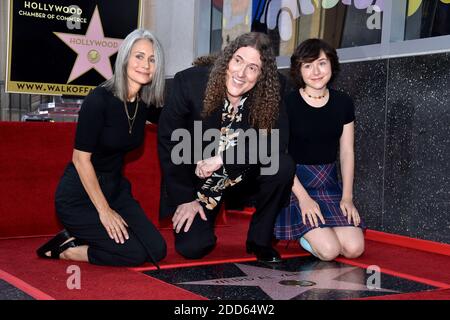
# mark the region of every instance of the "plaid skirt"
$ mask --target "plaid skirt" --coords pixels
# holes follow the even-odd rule
[[[296,171],[296,175],[303,186],[313,200],[317,202],[325,221],[323,225],[319,219],[319,227],[331,227],[354,226],[353,224],[349,224],[347,219],[340,208],[340,203],[342,196],[342,189],[341,185],[338,181],[336,163],[331,164],[317,165],[303,165],[297,164]],[[308,219],[305,226],[302,221],[301,211],[297,197],[291,192],[290,204],[281,210],[277,217],[274,230],[274,234],[277,239],[289,240],[298,239],[315,227],[310,225]],[[362,219],[358,227],[365,229],[365,225]]]

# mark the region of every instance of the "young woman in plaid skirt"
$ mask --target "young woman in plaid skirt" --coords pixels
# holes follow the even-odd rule
[[[279,213],[275,226],[275,238],[280,239],[294,239],[299,241],[301,246],[321,260],[328,261],[335,259],[340,254],[348,258],[356,258],[364,252],[364,238],[363,231],[365,227],[353,202],[354,152],[354,106],[352,100],[348,95],[327,87],[339,70],[339,63],[336,50],[320,39],[308,39],[298,46],[291,58],[291,75],[296,84],[296,89],[286,96],[286,106],[290,123],[290,131],[289,152],[297,164],[290,204]],[[342,181],[342,185],[338,182],[336,162],[338,147]]]

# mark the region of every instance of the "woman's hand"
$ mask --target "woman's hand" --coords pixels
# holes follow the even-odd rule
[[[114,239],[116,243],[123,243],[130,238],[129,237],[126,227],[128,227],[127,223],[123,219],[117,212],[110,208],[109,208],[99,213],[100,220],[102,224],[105,228],[107,232],[111,239]]]
[[[213,173],[215,171],[219,169],[223,164],[222,158],[218,155],[217,156],[202,160],[198,162],[195,170],[195,174],[200,178],[202,179],[210,177]]]
[[[111,239],[114,239],[116,243],[124,243],[126,239],[130,239],[126,228],[127,224],[118,213],[111,209],[102,191],[95,171],[91,161],[91,153],[86,152],[74,149],[72,159],[72,161],[78,173],[83,186],[93,204],[97,210],[101,222]]]
[[[343,213],[347,218],[348,219],[348,223],[351,224],[352,219],[353,220],[353,224],[357,227],[360,223],[360,217],[358,212],[351,199],[342,198],[341,202],[340,203],[340,207]]]
[[[324,223],[325,225],[325,221],[321,213],[320,208],[317,202],[313,200],[310,196],[306,196],[308,197],[304,197],[300,200],[299,198],[299,203],[301,211],[302,217],[302,221],[306,226],[306,216],[308,219],[308,221],[311,226],[319,227],[319,218],[323,225]]]
[[[173,228],[178,234],[185,223],[184,233],[188,231],[197,213],[199,213],[201,218],[206,221],[207,219],[205,214],[203,208],[197,200],[187,203],[182,204],[178,206],[172,219],[173,224]]]

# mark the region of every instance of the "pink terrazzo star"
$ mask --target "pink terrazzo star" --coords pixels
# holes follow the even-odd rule
[[[122,39],[110,38],[105,37],[99,13],[98,8],[96,7],[85,35],[79,35],[67,33],[54,32],[62,41],[78,54],[67,83],[69,83],[83,74],[92,69],[94,69],[102,75],[105,79],[109,79],[113,73],[109,57],[117,52],[122,41]]]

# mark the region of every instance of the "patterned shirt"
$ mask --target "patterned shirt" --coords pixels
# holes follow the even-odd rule
[[[204,203],[206,208],[210,210],[214,209],[221,200],[223,192],[226,188],[234,185],[242,181],[242,175],[241,175],[234,179],[229,178],[224,166],[223,166],[214,172],[203,184],[197,193],[198,201]],[[223,107],[222,114],[222,123],[220,140],[219,145],[219,154],[223,153],[226,149],[237,147],[240,124],[242,121],[242,110],[247,97],[240,100],[240,102],[236,109],[234,109],[231,103],[226,100]]]

